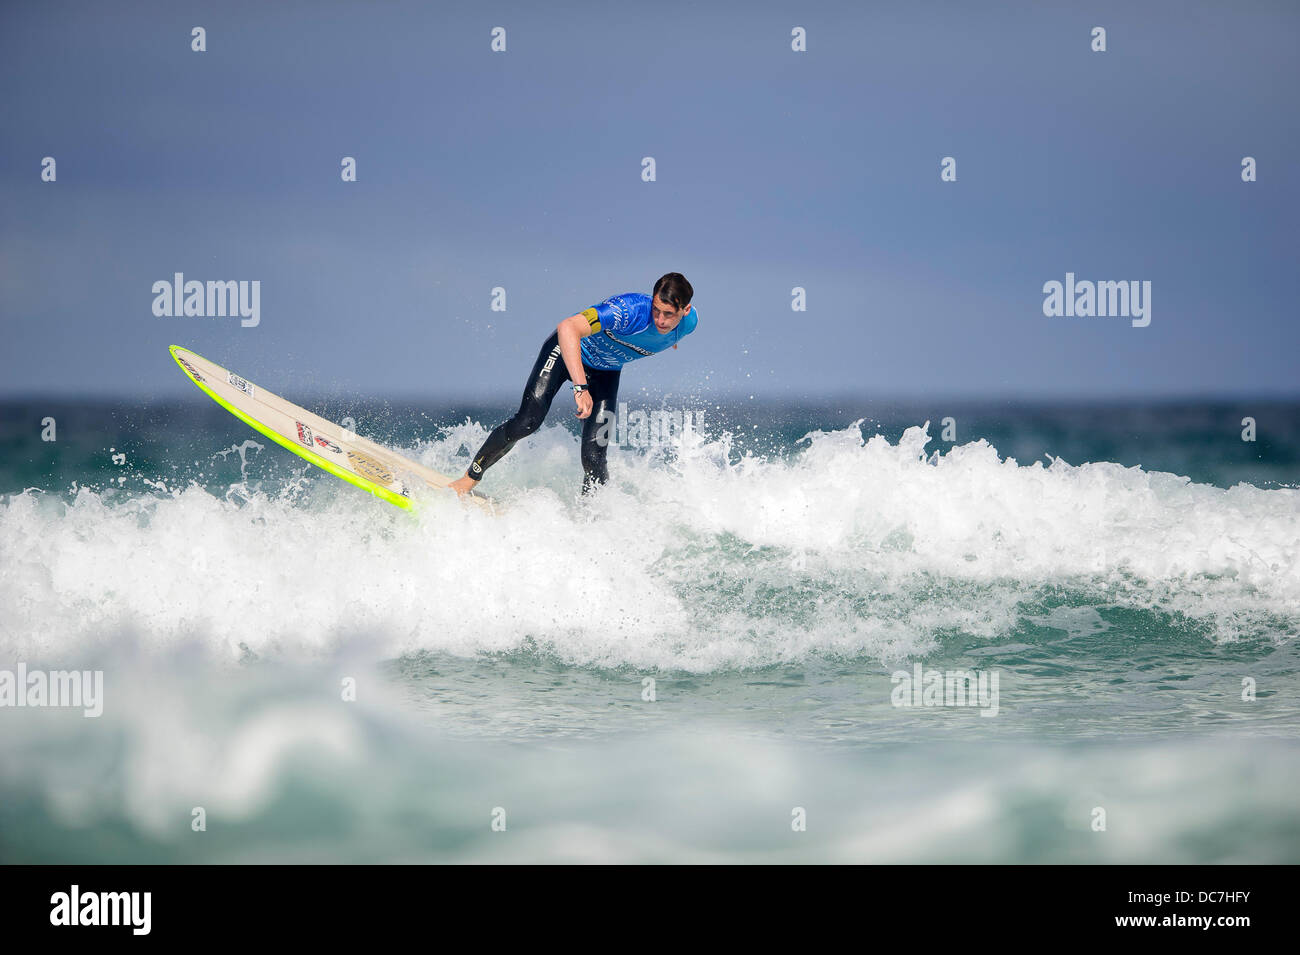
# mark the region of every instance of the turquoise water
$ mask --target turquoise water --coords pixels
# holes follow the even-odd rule
[[[72,708],[0,708],[0,857],[7,861],[873,861],[1294,862],[1300,859],[1300,656],[1300,406],[1293,403],[909,406],[856,400],[815,407],[694,403],[699,430],[651,447],[610,449],[611,485],[583,501],[574,428],[549,424],[496,466],[482,488],[504,505],[495,519],[432,493],[417,514],[401,512],[313,469],[210,405],[30,403],[0,407],[0,668],[103,670],[104,715],[88,719]],[[322,404],[312,406],[447,473],[457,473],[506,409]],[[996,706],[900,705],[897,676],[965,671],[996,681]],[[1258,441],[1240,440],[1245,416],[1257,419]],[[57,441],[40,440],[43,418],[56,419]],[[206,811],[206,832],[191,829],[195,806]]]

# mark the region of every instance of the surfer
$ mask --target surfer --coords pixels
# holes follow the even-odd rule
[[[606,455],[609,429],[599,427],[606,419],[613,421],[621,367],[628,362],[676,347],[682,337],[696,330],[698,311],[690,304],[694,289],[681,273],[669,272],[656,281],[652,295],[634,292],[615,296],[561,321],[543,344],[525,386],[523,397],[517,414],[491,431],[464,476],[449,485],[462,495],[477,485],[484,473],[518,441],[539,429],[559,388],[566,381],[572,381],[577,418],[584,420],[580,457],[584,472],[582,493],[607,480]]]

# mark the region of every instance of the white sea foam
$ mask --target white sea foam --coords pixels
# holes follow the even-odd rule
[[[72,497],[34,491],[0,498],[0,658],[51,661],[125,638],[150,650],[199,644],[216,657],[319,655],[360,643],[385,656],[424,648],[464,655],[536,645],[578,665],[679,668],[700,671],[783,662],[815,652],[896,660],[928,652],[949,631],[997,641],[1027,615],[1025,601],[1059,588],[1091,606],[1154,609],[1209,639],[1287,639],[1300,631],[1300,492],[1239,486],[1226,490],[1114,464],[1016,463],[982,440],[927,457],[925,428],[910,428],[896,445],[877,435],[864,443],[857,427],[811,435],[795,455],[734,458],[730,436],[691,435],[673,454],[648,456],[616,448],[609,453],[612,482],[591,500],[580,500],[576,438],[551,425],[523,442],[494,468],[482,488],[506,506],[497,518],[460,505],[447,494],[429,494],[416,514],[401,511],[321,475],[303,488],[247,488],[218,497],[198,486],[79,491]],[[457,474],[486,431],[470,421],[412,453],[434,467]]]

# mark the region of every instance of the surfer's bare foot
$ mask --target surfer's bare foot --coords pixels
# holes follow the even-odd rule
[[[478,482],[471,478],[467,474],[447,485],[456,491],[458,495],[462,497],[475,486]]]

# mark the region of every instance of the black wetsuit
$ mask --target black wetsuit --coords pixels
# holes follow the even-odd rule
[[[533,433],[541,426],[555,395],[563,383],[571,379],[561,353],[556,330],[543,344],[526,384],[519,410],[512,418],[495,428],[487,438],[468,469],[470,478],[481,480],[484,472],[513,447],[517,441]],[[596,484],[607,482],[606,452],[615,413],[620,369],[598,369],[589,367],[584,361],[583,366],[592,400],[592,412],[583,422],[581,460],[584,473],[583,494]],[[600,429],[607,416],[610,424]]]

